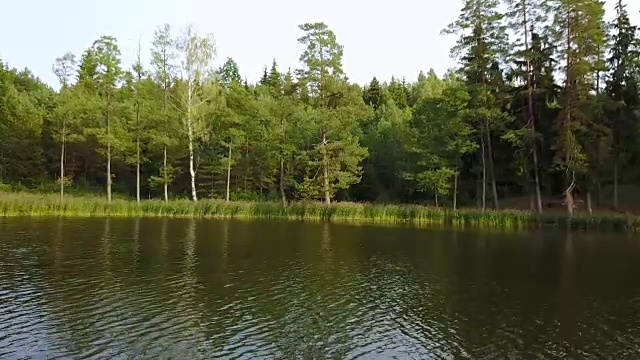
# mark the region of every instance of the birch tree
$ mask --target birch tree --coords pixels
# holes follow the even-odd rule
[[[180,53],[181,68],[180,66],[181,86],[180,103],[185,126],[187,131],[189,156],[189,169],[191,185],[191,196],[193,201],[197,203],[196,178],[196,173],[194,145],[203,131],[202,126],[203,111],[208,100],[205,96],[206,87],[212,85],[213,75],[212,62],[216,53],[215,42],[212,34],[206,34],[202,36],[196,33],[192,25],[187,25],[178,41],[178,49]]]
[[[60,97],[64,97],[65,100],[69,98],[69,94],[72,78],[75,73],[76,62],[75,57],[72,53],[68,52],[56,59],[52,69],[61,84]],[[62,105],[63,106],[56,107],[55,116],[60,124],[60,140],[61,144],[60,155],[60,201],[64,202],[64,191],[66,179],[65,174],[65,159],[68,133],[67,124],[69,114],[66,110],[70,107]]]

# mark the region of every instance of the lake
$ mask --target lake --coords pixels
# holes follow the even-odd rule
[[[39,358],[339,358],[496,359],[519,358],[638,358],[640,351],[640,236],[627,234],[544,231],[522,232],[432,229],[267,221],[160,219],[106,219],[0,218],[0,359]]]

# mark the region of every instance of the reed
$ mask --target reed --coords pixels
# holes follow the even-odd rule
[[[117,199],[108,204],[104,198],[87,196],[67,196],[62,204],[56,194],[18,193],[0,192],[0,217],[21,216],[109,217],[160,217],[207,218],[283,219],[313,221],[325,221],[355,223],[397,223],[421,225],[439,225],[460,227],[511,228],[544,227],[554,227],[578,229],[597,229],[634,231],[640,229],[640,217],[636,216],[606,213],[590,215],[584,214],[568,217],[562,214],[546,214],[540,215],[527,211],[512,210],[494,211],[482,211],[475,209],[452,210],[425,206],[357,203],[335,203],[330,206],[312,202],[297,202],[285,207],[277,203],[261,202],[227,202],[219,200],[201,200],[196,203],[186,200],[174,200],[167,203],[157,200],[145,200],[138,205],[135,201]]]

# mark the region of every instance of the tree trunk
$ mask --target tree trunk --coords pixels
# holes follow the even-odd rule
[[[137,152],[136,165],[136,196],[137,202],[139,205],[141,200],[140,195],[140,146],[140,142],[139,137],[136,141]]]
[[[107,191],[108,203],[111,203],[112,198],[111,185],[112,187],[111,170],[111,146],[110,141],[108,141],[107,160]]]
[[[282,155],[280,158],[280,176],[279,187],[281,198],[283,208],[287,206],[287,201],[284,186],[284,180],[285,182],[284,176],[285,172],[284,171],[284,159]]]
[[[139,104],[137,104],[136,109],[136,199],[138,206],[141,200],[140,195],[140,136],[139,119],[140,111]],[[140,79],[137,80],[140,81]]]
[[[592,214],[593,210],[592,209],[591,192],[592,191],[588,190],[587,191],[586,197],[587,207],[589,214]]]
[[[216,171],[214,167],[215,166],[211,166],[210,172],[211,182],[210,197],[215,197],[215,179]]]
[[[534,195],[530,195],[529,200],[530,198],[530,203],[529,210],[531,211],[535,211],[536,209],[535,203],[535,199]]]
[[[459,174],[456,172],[454,176],[454,180],[453,199],[453,209],[454,211],[457,210],[457,204],[458,186],[458,180]]]
[[[543,209],[541,196],[541,192],[539,176],[537,149],[534,138],[534,144],[532,145],[534,173],[535,199],[535,205],[537,213],[542,213]],[[533,131],[535,135],[535,127]]]
[[[527,55],[526,63],[527,71],[527,95],[528,117],[527,122],[530,126],[532,135],[531,139],[533,163],[534,181],[535,210],[539,213],[543,213],[539,176],[537,148],[535,138],[536,133],[534,108],[533,93],[532,69],[530,57]],[[523,0],[523,25],[525,45],[526,52],[529,50],[529,25],[526,0]]]
[[[486,177],[487,173],[486,168],[486,153],[485,149],[484,130],[484,125],[480,135],[481,139],[482,172],[482,196],[481,200],[482,208],[483,211],[486,210]]]
[[[246,195],[247,191],[248,175],[250,168],[250,163],[248,155],[249,150],[249,146],[245,146],[244,168],[244,186],[243,190]]]
[[[596,206],[597,208],[601,208],[602,206],[602,183],[599,175],[596,181]]]
[[[322,141],[323,183],[323,187],[326,205],[331,205],[331,196],[329,188],[328,158],[326,149],[327,141],[327,133],[326,124],[322,124]],[[320,102],[321,100],[320,107],[323,108],[326,106],[325,101],[325,86],[324,77],[325,69],[324,54],[324,50],[322,44],[320,44],[319,55],[320,53],[320,86],[319,88]]]
[[[163,181],[164,199],[165,203],[168,203],[168,185],[169,181],[167,167],[167,147],[165,143],[163,146]],[[167,112],[168,92],[169,86],[167,78],[165,76],[163,83],[163,114],[165,117],[163,121],[164,135],[167,136],[167,130],[166,126],[167,118]],[[163,68],[164,72],[163,74],[167,75],[167,57],[165,52],[163,52]]]
[[[111,96],[107,95],[107,115],[106,113],[107,120],[107,193],[108,203],[111,203],[112,198],[111,185],[112,187],[111,168],[111,150],[110,127],[110,97]]]
[[[570,128],[572,104],[572,98],[573,94],[572,89],[572,82],[573,80],[571,76],[572,60],[570,55],[571,41],[571,19],[568,15],[567,21],[566,36],[566,44],[567,48],[566,53],[566,72],[565,74],[567,103],[566,108],[566,117],[563,126],[565,127],[565,131],[571,131]],[[574,204],[572,193],[575,183],[575,171],[571,170],[571,182],[565,191],[565,204],[567,208],[567,212],[569,216],[573,216]],[[571,165],[569,162],[571,157],[570,150],[571,152],[570,145],[565,141],[564,147],[567,172],[571,169]]]
[[[280,178],[279,185],[282,204],[283,208],[287,206],[287,201],[284,186],[285,179],[284,158],[284,152],[283,147],[286,141],[285,126],[285,122],[284,117],[281,117],[281,128],[280,161]]]
[[[327,145],[326,128],[323,127],[322,132],[322,146],[323,152],[322,150],[323,162],[323,186],[325,198],[325,203],[330,206],[331,200],[329,185],[328,162],[328,160],[326,147]]]
[[[194,161],[193,138],[191,122],[189,120],[188,124],[189,142],[189,171],[190,173],[192,200],[197,203],[197,197],[195,180],[196,172],[195,174]]]
[[[476,197],[475,195],[476,201],[476,206],[477,208],[481,208],[482,204],[481,202],[481,198],[480,194],[482,189],[481,183],[481,179],[477,178],[475,180],[475,191]]]
[[[66,129],[63,123],[62,141],[61,148],[60,169],[60,202],[62,203],[64,199],[64,187],[65,173],[64,169],[65,149],[66,142],[65,133]]]
[[[619,166],[618,154],[616,154],[614,158],[614,165],[613,186],[613,207],[615,211],[619,210],[618,183],[619,179],[618,178],[618,164]]]
[[[187,120],[188,139],[189,157],[189,168],[191,184],[192,200],[197,203],[196,183],[195,180],[196,174],[194,166],[194,151],[193,144],[194,140],[193,127],[191,115],[192,91],[192,85],[190,82],[187,86],[189,87],[188,92],[188,97]]]
[[[495,210],[499,210],[499,204],[498,200],[497,187],[496,183],[494,166],[491,136],[489,129],[487,129],[487,147],[489,162],[491,180],[492,192],[492,198],[493,206]]]
[[[165,203],[168,203],[168,183],[167,160],[167,150],[165,145],[163,148],[163,170],[164,190],[164,199]]]
[[[227,173],[226,192],[226,201],[229,202],[230,200],[230,188],[231,168],[231,164],[232,146],[230,142],[229,146],[228,155]]]
[[[438,194],[437,189],[434,189],[435,201],[435,206],[438,207],[439,207]]]
[[[572,192],[575,186],[575,172],[572,172],[572,180],[570,184],[566,190],[565,191],[565,204],[567,208],[567,212],[569,216],[573,216],[574,212],[574,201],[573,197]]]

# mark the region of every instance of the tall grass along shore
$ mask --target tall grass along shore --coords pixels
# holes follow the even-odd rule
[[[174,200],[167,203],[159,200],[146,200],[138,204],[134,201],[115,199],[110,205],[106,200],[99,197],[83,196],[67,196],[62,204],[57,195],[25,193],[0,193],[0,216],[6,217],[23,216],[114,217],[159,217],[206,218],[282,219],[316,221],[381,223],[407,223],[417,225],[430,225],[521,228],[528,227],[558,227],[563,228],[621,230],[633,231],[640,230],[640,217],[620,214],[579,214],[571,217],[561,214],[547,214],[539,215],[529,211],[509,210],[498,211],[470,209],[456,210],[416,205],[367,204],[355,203],[336,203],[328,206],[321,203],[307,202],[297,202],[284,207],[278,203],[262,202],[227,202],[219,200],[201,200],[197,203],[187,200]]]

